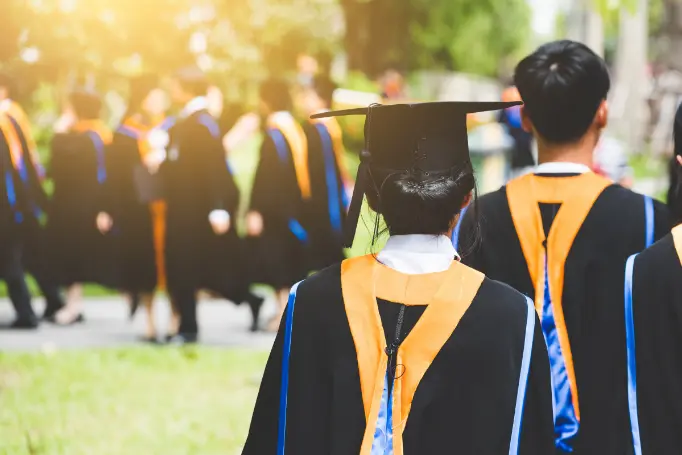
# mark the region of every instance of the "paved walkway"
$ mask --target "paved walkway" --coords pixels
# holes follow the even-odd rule
[[[84,315],[86,319],[85,323],[70,327],[59,327],[49,324],[44,324],[36,331],[13,331],[0,328],[0,351],[45,351],[57,349],[69,349],[133,345],[137,343],[140,335],[144,333],[145,319],[143,308],[139,310],[133,322],[128,319],[128,305],[123,297],[86,298]],[[209,300],[199,303],[199,320],[202,344],[212,346],[235,347],[246,347],[267,350],[272,345],[273,335],[265,333],[252,334],[248,332],[250,313],[248,307],[244,305],[238,307],[226,301]],[[168,324],[169,308],[166,298],[157,298],[155,308],[159,333],[163,334]],[[0,299],[0,325],[5,325],[13,320],[14,315],[10,302],[6,299]],[[260,320],[264,323],[274,312],[274,302],[268,301],[262,312]],[[43,304],[42,299],[35,299],[34,306],[38,312],[42,312]]]

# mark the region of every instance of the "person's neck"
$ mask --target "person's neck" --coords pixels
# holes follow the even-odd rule
[[[593,164],[593,156],[595,145],[592,140],[584,139],[576,143],[556,145],[557,144],[548,144],[541,140],[538,140],[538,164],[560,162],[582,164],[592,168]]]

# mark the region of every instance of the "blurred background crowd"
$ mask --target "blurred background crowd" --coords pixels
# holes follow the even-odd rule
[[[3,0],[0,8],[0,100],[9,99],[21,110],[23,133],[32,144],[23,144],[40,176],[40,189],[53,203],[60,186],[56,151],[65,149],[55,138],[70,132],[79,121],[76,105],[97,105],[95,118],[111,133],[121,130],[139,110],[158,111],[165,118],[179,119],[194,97],[202,97],[217,129],[216,141],[227,162],[239,196],[230,227],[244,243],[236,266],[253,270],[258,248],[247,241],[259,233],[253,199],[259,192],[258,176],[267,148],[271,113],[286,109],[308,134],[308,115],[322,109],[358,107],[376,103],[452,100],[486,101],[519,99],[509,77],[519,59],[538,44],[561,36],[584,42],[606,59],[613,76],[609,125],[595,153],[595,170],[641,192],[663,199],[667,183],[667,165],[672,149],[672,122],[682,95],[682,2],[675,0],[145,0]],[[227,350],[196,346],[190,350],[155,349],[134,344],[140,334],[149,341],[163,339],[153,322],[175,324],[173,311],[151,307],[147,296],[97,279],[46,284],[24,263],[36,314],[46,311],[55,325],[45,325],[37,332],[0,331],[0,454],[238,453],[250,412],[270,335],[248,331],[275,327],[289,280],[260,279],[251,274],[242,279],[254,294],[243,297],[248,305],[236,308],[219,301],[226,294],[204,285],[198,317],[207,345],[231,346]],[[529,135],[521,130],[518,109],[474,116],[468,119],[470,146],[480,192],[491,191],[535,165],[535,148]],[[342,199],[350,192],[363,144],[363,118],[340,118],[339,140],[334,146]],[[377,248],[361,225],[353,247],[337,253],[352,257]],[[111,228],[104,205],[93,214],[91,227],[105,235]],[[0,322],[11,322],[14,315],[8,298],[0,300]],[[273,173],[264,198],[289,184]],[[141,305],[148,309],[145,316],[128,325],[127,313]],[[177,94],[199,78],[204,89],[197,93]],[[317,261],[298,269],[303,275],[327,264]],[[62,182],[88,171],[67,167]],[[42,246],[29,242],[23,248],[46,252]],[[282,103],[268,87],[291,101]],[[50,226],[49,216],[41,216],[41,226]],[[61,352],[60,347],[82,347],[75,351]],[[259,315],[262,297],[267,318]],[[47,268],[60,269],[54,261]]]

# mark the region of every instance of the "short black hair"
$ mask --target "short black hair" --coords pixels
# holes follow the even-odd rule
[[[83,120],[91,120],[100,118],[102,107],[102,101],[100,96],[96,92],[86,89],[77,89],[69,94],[69,101],[74,110],[77,117]]]
[[[174,77],[178,82],[184,91],[194,96],[204,96],[207,94],[209,86],[210,86],[209,81],[205,73],[199,68],[195,66],[189,66],[180,69],[175,72]]]
[[[454,218],[459,213],[466,198],[475,188],[475,179],[473,169],[469,162],[452,174],[424,181],[420,181],[408,173],[394,173],[387,176],[376,170],[371,173],[375,184],[374,189],[367,191],[368,203],[373,210],[382,215],[390,235],[407,235],[412,234],[441,235],[446,233],[451,229]]]
[[[326,76],[316,76],[313,81],[313,88],[317,94],[325,103],[328,108],[331,108],[333,101],[333,95],[338,86],[333,80]]]
[[[140,109],[144,101],[153,90],[159,87],[160,83],[159,77],[152,73],[146,73],[135,77],[130,80],[130,86],[128,104],[128,109],[131,111],[136,111]]]
[[[293,108],[293,103],[288,83],[284,79],[276,78],[270,78],[262,83],[259,90],[259,95],[262,101],[266,103],[272,111],[291,111]]]
[[[568,40],[562,40],[545,44],[521,61],[516,68],[514,81],[525,104],[525,111],[539,134],[548,142],[558,144],[572,143],[582,138],[589,128],[602,101],[606,99],[610,88],[610,79],[607,66],[604,60],[583,44]]]

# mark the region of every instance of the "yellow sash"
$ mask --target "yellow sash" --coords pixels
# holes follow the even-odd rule
[[[90,131],[95,132],[101,139],[105,145],[109,145],[112,141],[113,136],[113,132],[111,130],[103,121],[98,119],[92,120],[79,120],[71,127],[71,131],[77,133],[84,133]]]
[[[347,167],[345,161],[343,140],[341,127],[336,118],[332,117],[329,118],[311,119],[311,124],[319,123],[324,125],[329,133],[332,140],[333,147],[336,160],[344,186],[351,182]]]
[[[602,191],[611,184],[609,180],[593,173],[588,173],[577,176],[567,177],[545,177],[529,174],[511,181],[507,186],[507,196],[510,210],[515,227],[535,290],[535,304],[538,312],[542,313],[545,282],[545,255],[547,258],[548,280],[557,332],[568,375],[576,417],[580,418],[578,403],[578,394],[571,350],[563,312],[564,265],[574,240],[585,219]],[[561,205],[553,222],[547,240],[547,256],[543,244],[545,237],[539,203],[552,203]]]
[[[155,260],[157,271],[157,287],[164,290],[166,286],[165,254],[166,222],[166,215],[167,207],[166,202],[162,200],[150,202],[149,207],[152,218],[153,234],[155,256]],[[129,117],[123,121],[123,125],[138,132],[139,135],[137,143],[140,156],[143,160],[152,149],[147,139],[147,133],[162,124],[165,118],[158,118],[147,124],[140,122],[133,117]]]
[[[12,122],[8,114],[4,113],[0,113],[0,131],[4,137],[6,142],[7,142],[13,167],[18,170],[21,165],[23,156],[22,143]]]
[[[672,232],[674,243],[675,248],[679,258],[682,264],[682,225],[679,225],[672,229]]]
[[[392,400],[393,412],[393,442],[395,455],[403,455],[403,434],[416,390],[422,378],[440,350],[450,337],[464,314],[471,304],[484,278],[482,274],[454,261],[447,272],[419,275],[405,275],[382,265],[371,255],[343,261],[341,276],[344,304],[356,350],[363,403],[367,425],[359,455],[369,455],[372,447],[374,432],[380,409],[388,360],[386,352],[386,340],[377,304],[377,298],[410,306],[419,305],[428,305],[421,318],[398,349],[396,364],[405,365],[404,374],[394,380]]]
[[[267,127],[281,131],[288,143],[290,148],[298,184],[301,194],[304,199],[309,199],[311,196],[311,188],[309,171],[308,166],[308,151],[307,140],[304,131],[291,114],[284,112],[279,112],[269,116],[267,123]]]

